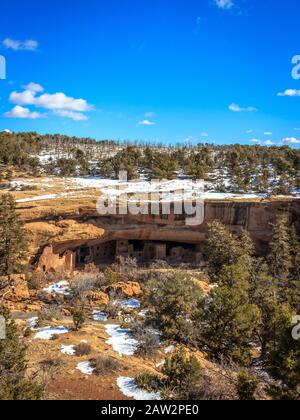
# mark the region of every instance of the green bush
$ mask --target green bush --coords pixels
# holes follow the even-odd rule
[[[237,389],[238,395],[240,400],[256,400],[255,393],[257,389],[258,384],[258,380],[256,376],[252,375],[248,372],[247,371],[243,371],[239,373],[238,378]]]
[[[138,387],[148,392],[152,392],[160,387],[161,383],[161,381],[158,376],[148,373],[144,372],[139,374],[135,377],[135,382]]]
[[[83,326],[85,322],[86,318],[85,311],[83,307],[81,306],[76,306],[70,310],[72,315],[73,321],[75,328],[76,331],[79,331]]]

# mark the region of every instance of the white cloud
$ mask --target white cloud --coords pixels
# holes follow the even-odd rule
[[[28,85],[23,86],[24,89],[29,91],[39,93],[44,91],[44,88],[40,85],[36,83],[30,82],[32,83],[26,84]]]
[[[23,87],[24,91],[20,92],[14,91],[11,93],[9,98],[11,102],[17,105],[14,110],[7,114],[7,116],[18,118],[39,118],[40,114],[36,112],[31,112],[22,106],[32,106],[45,109],[52,111],[54,115],[61,117],[69,118],[75,121],[83,121],[87,120],[87,117],[84,113],[93,109],[93,107],[87,103],[87,101],[83,99],[76,99],[60,92],[55,94],[41,93],[44,92],[44,88],[39,84],[31,82]],[[25,110],[29,111],[28,115]]]
[[[247,129],[246,134],[251,134],[255,131],[252,129],[248,130]]]
[[[267,131],[263,133],[265,134],[263,135],[267,136],[271,136],[273,133],[269,131]]]
[[[152,121],[148,120],[145,120],[141,121],[137,124],[140,125],[147,126],[151,126],[156,125],[156,123]]]
[[[268,140],[264,142],[265,145],[270,146],[274,145],[275,143],[270,140]]]
[[[36,91],[28,90],[24,90],[23,92],[19,93],[15,91],[11,93],[10,97],[10,101],[19,105],[34,105],[34,106],[51,110],[67,110],[72,111],[83,112],[91,110],[93,108],[83,99],[76,99],[67,96],[63,93],[48,94],[46,93],[36,97]]]
[[[37,119],[42,118],[46,115],[43,115],[37,112],[33,112],[28,109],[21,106],[17,105],[11,111],[4,114],[5,117],[10,118],[30,119]]]
[[[35,105],[44,108],[49,109],[66,110],[82,112],[88,111],[93,108],[88,104],[86,100],[82,99],[76,99],[67,96],[63,93],[56,93],[54,94],[44,94],[37,98],[36,97]]]
[[[214,1],[217,6],[218,7],[222,9],[228,10],[232,8],[234,6],[234,2],[231,0],[214,0]]]
[[[14,40],[10,38],[7,38],[2,41],[2,43],[7,49],[11,49],[15,51],[36,51],[39,45],[37,41],[29,39],[29,40],[22,41],[18,40]]]
[[[231,110],[233,112],[253,112],[257,111],[257,109],[253,107],[248,107],[244,108],[237,104],[233,103],[230,105],[229,106],[229,110]]]
[[[244,110],[238,105],[233,103],[229,106],[229,110],[233,111],[234,112],[241,112]]]
[[[147,118],[150,118],[155,116],[155,113],[153,112],[147,112],[147,114],[146,112],[144,116]]]
[[[253,143],[259,144],[260,142],[261,144],[261,140],[257,139],[251,139],[250,141]]]
[[[201,135],[201,137],[209,137],[209,134],[206,132],[202,132]]]
[[[71,111],[65,110],[55,110],[53,114],[60,117],[69,118],[75,121],[85,121],[89,118],[87,116],[82,113],[78,112]]]
[[[2,132],[10,134],[11,132],[12,131],[8,129],[4,129]]]
[[[282,138],[282,143],[287,145],[290,144],[300,144],[300,140],[297,139],[293,137],[288,137],[283,139]]]
[[[9,100],[13,103],[20,105],[32,105],[34,104],[36,92],[30,91],[31,90],[26,90],[20,93],[19,93],[15,91],[10,94]]]
[[[300,95],[300,90],[292,89],[286,89],[284,92],[276,94],[278,95],[276,96],[285,97],[299,97]]]

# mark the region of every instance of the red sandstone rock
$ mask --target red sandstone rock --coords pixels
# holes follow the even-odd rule
[[[120,282],[106,288],[106,292],[108,293],[112,292],[121,293],[126,297],[139,297],[142,293],[139,283],[133,282]]]
[[[89,302],[89,305],[93,307],[95,306],[99,307],[100,306],[104,306],[109,304],[109,296],[105,293],[100,291],[94,292],[90,291],[86,296]]]
[[[27,300],[30,298],[30,294],[25,276],[23,275],[13,275],[10,279],[10,285],[5,288],[1,294],[4,300],[7,300],[11,302],[22,302]]]

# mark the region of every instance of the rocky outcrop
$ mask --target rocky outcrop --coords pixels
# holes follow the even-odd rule
[[[1,296],[2,294],[2,299],[5,300],[16,303],[21,302],[23,302],[29,299],[30,299],[30,294],[25,276],[23,275],[12,275],[8,281],[8,279],[4,279],[4,284],[9,282],[9,285],[2,291]]]
[[[123,295],[124,296],[129,298],[133,297],[137,297],[141,296],[142,292],[141,288],[139,283],[133,282],[119,282],[106,288],[106,293],[110,293],[112,292]]]
[[[10,311],[18,311],[33,312],[41,310],[42,303],[35,300],[33,295],[29,289],[27,281],[24,275],[11,275],[10,279],[6,278],[3,279],[3,283],[8,285],[3,289],[1,290],[0,297],[0,302],[1,306]]]
[[[109,297],[106,293],[99,291],[90,291],[86,296],[86,297],[91,307],[98,307],[105,306],[109,304]]]

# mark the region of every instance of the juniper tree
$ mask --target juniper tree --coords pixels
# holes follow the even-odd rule
[[[238,257],[238,261],[244,268],[247,272],[248,274],[251,270],[254,262],[255,246],[252,239],[248,233],[245,229],[242,229],[241,233],[239,234],[237,239],[238,243],[238,247],[240,248],[240,256]]]
[[[224,268],[218,279],[219,287],[213,290],[208,296],[205,302],[200,305],[197,321],[199,343],[202,347],[204,344],[214,358],[220,359],[223,357],[234,360],[246,365],[250,362],[251,341],[255,335],[255,331],[260,322],[260,313],[258,307],[250,302],[249,297],[249,285],[247,273],[244,272],[243,266],[237,264],[233,266],[225,267]]]
[[[283,286],[285,286],[288,278],[289,272],[291,265],[291,256],[290,241],[289,230],[287,226],[287,217],[280,217],[272,226],[272,238],[269,244],[269,252],[268,256],[269,270],[271,275]]]
[[[252,258],[254,251],[254,244],[246,231],[242,231],[241,236],[236,236],[231,233],[228,228],[218,221],[215,221],[209,225],[209,230],[208,239],[206,243],[205,251],[208,262],[208,270],[211,281],[216,281],[219,274],[225,266],[229,266],[238,262],[244,266],[245,270],[249,270],[252,263]]]
[[[9,276],[12,274],[20,271],[23,262],[26,255],[27,244],[26,241],[23,227],[23,223],[16,211],[16,202],[10,194],[4,194],[0,200],[0,276]]]
[[[280,175],[277,187],[276,189],[276,193],[279,195],[289,195],[291,194],[293,190],[292,186],[291,179],[288,174],[285,173]]]
[[[290,244],[292,264],[289,277],[287,295],[287,299],[294,309],[295,308],[297,311],[297,313],[300,313],[300,257],[300,244],[295,226],[291,227],[290,240]]]
[[[254,269],[251,274],[250,289],[250,301],[260,309],[260,323],[256,326],[255,333],[260,343],[261,348],[262,358],[265,358],[268,352],[273,345],[278,331],[277,324],[281,309],[281,305],[279,303],[279,289],[277,284],[273,277],[269,275],[267,266],[260,261],[259,261],[254,265]]]
[[[281,334],[276,347],[271,353],[268,362],[268,368],[274,379],[279,381],[277,384],[270,386],[269,392],[274,399],[283,400],[300,400],[300,339],[296,340],[292,335],[292,318],[287,312],[282,320],[282,325]]]
[[[7,312],[0,308],[0,315],[5,317],[6,323],[6,337],[4,340],[0,340],[0,400],[36,400],[40,399],[42,395],[42,391],[41,387],[31,380],[26,378],[26,372],[27,368],[25,356],[26,348],[20,340],[18,331],[14,322],[10,320]]]
[[[178,342],[188,344],[193,340],[193,325],[192,320],[197,308],[197,304],[203,297],[202,291],[190,278],[179,274],[172,274],[168,275],[160,275],[159,278],[151,280],[146,284],[145,299],[149,308],[154,314],[154,319],[163,333],[164,338],[168,339],[177,340]]]
[[[162,372],[166,379],[165,383],[167,392],[166,398],[170,399],[171,395],[175,399],[189,400],[203,381],[203,370],[199,362],[196,357],[187,353],[184,348],[180,348],[166,360],[162,368]]]

